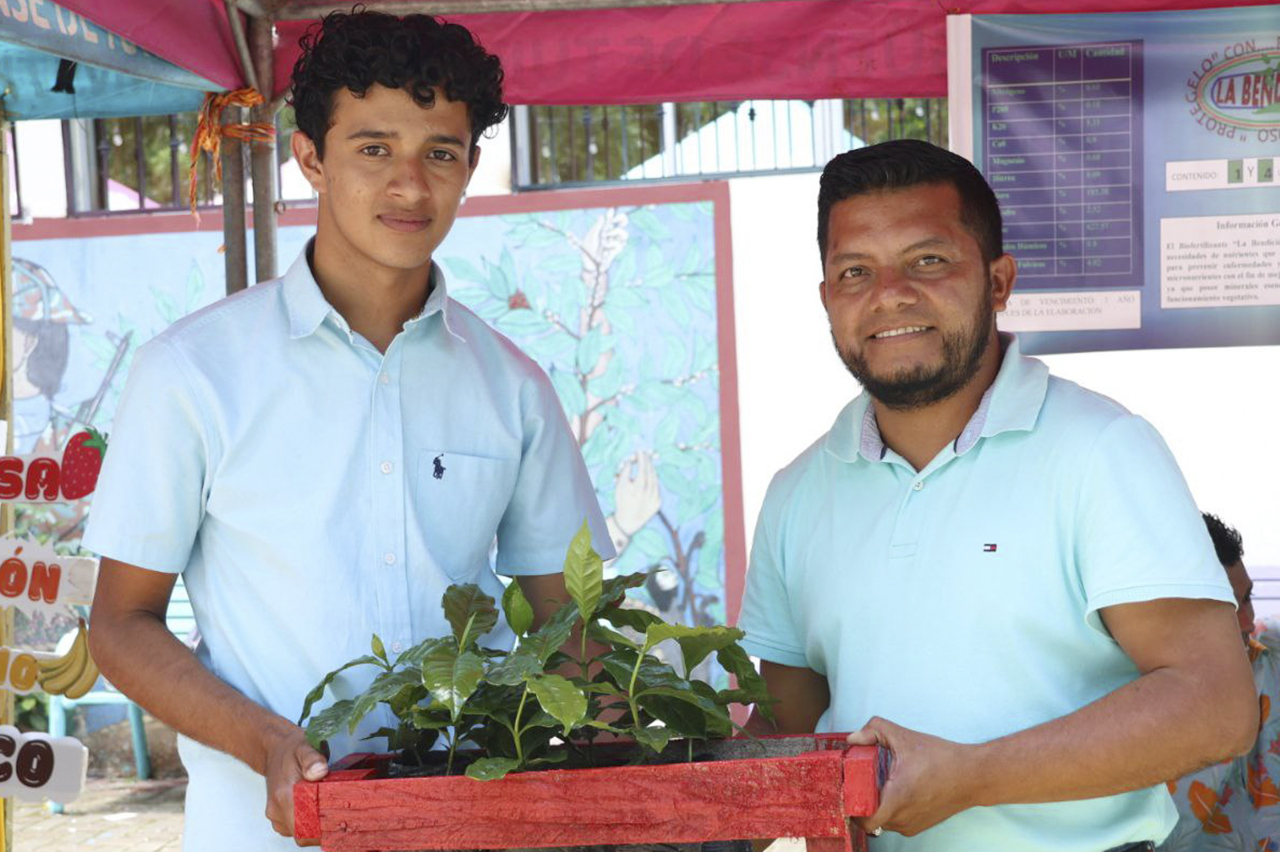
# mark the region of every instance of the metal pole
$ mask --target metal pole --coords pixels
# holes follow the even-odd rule
[[[224,135],[221,142],[224,248],[227,296],[247,287],[247,269],[246,222],[244,184],[245,177],[242,144],[238,139]],[[241,110],[237,107],[229,107],[223,114],[223,125],[238,123]]]
[[[255,281],[260,282],[277,277],[277,221],[275,205],[277,194],[276,140],[272,137],[250,143],[251,159],[255,262]],[[276,107],[273,101],[273,22],[267,18],[249,17],[249,41],[259,89],[265,100],[265,104],[251,109],[251,121],[274,126]]]
[[[0,416],[6,425],[4,443],[5,455],[12,455],[14,448],[13,408],[12,384],[9,374],[11,361],[9,356],[12,338],[12,260],[11,215],[8,190],[10,122],[0,118],[0,250],[0,311],[4,315],[0,330]],[[12,816],[13,798],[0,800],[0,852],[12,849]],[[14,607],[5,607],[0,615],[0,644],[7,647],[12,644],[14,625]],[[11,725],[14,720],[14,697],[11,691],[0,692],[0,724]],[[0,535],[14,530],[14,505],[6,502],[0,510]]]

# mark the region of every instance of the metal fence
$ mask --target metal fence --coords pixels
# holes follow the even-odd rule
[[[946,99],[896,99],[844,100],[756,100],[629,106],[560,106],[516,107],[512,114],[514,184],[518,190],[628,181],[735,175],[821,168],[832,156],[844,150],[894,138],[921,138],[945,146],[947,119]]]

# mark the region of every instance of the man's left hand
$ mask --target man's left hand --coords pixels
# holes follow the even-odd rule
[[[878,745],[891,751],[893,759],[888,778],[881,792],[879,808],[869,817],[855,818],[854,822],[868,834],[880,829],[912,836],[941,822],[974,804],[968,792],[974,780],[970,751],[971,747],[909,729],[875,716],[862,729],[849,735],[849,745]]]

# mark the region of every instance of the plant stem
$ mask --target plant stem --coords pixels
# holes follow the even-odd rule
[[[522,731],[520,725],[521,716],[526,703],[529,690],[528,684],[526,683],[516,714],[513,729],[513,734],[517,756],[520,765],[523,766],[524,760],[521,739],[521,735]]]
[[[456,733],[456,729],[454,729],[450,737],[450,744],[445,776],[452,775],[452,769],[457,742]]]
[[[641,651],[637,657],[637,661],[632,672],[627,691],[627,699],[632,718],[632,723],[636,728],[640,728],[640,720],[638,708],[634,698],[635,685],[642,662],[646,655]]]

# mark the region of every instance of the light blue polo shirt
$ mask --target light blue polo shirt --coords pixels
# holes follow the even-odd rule
[[[842,411],[831,430],[777,475],[771,484],[757,525],[740,622],[749,654],[785,665],[809,668],[827,677],[832,700],[817,729],[828,732],[857,730],[873,715],[961,743],[981,743],[1066,715],[1139,677],[1138,670],[1102,626],[1099,608],[1172,596],[1235,602],[1194,502],[1167,447],[1151,426],[1113,401],[1050,375],[1043,362],[1020,355],[1016,339],[1002,334],[1006,349],[998,376],[960,436],[919,472],[881,441],[869,397],[864,392]],[[1164,786],[1076,802],[969,809],[912,839],[888,832],[872,842],[874,850],[1097,852],[1125,842],[1164,839],[1177,820],[1176,812]]]
[[[447,296],[444,275],[433,266],[433,290],[420,315],[408,322],[382,355],[325,301],[303,253],[282,278],[258,285],[185,318],[137,351],[117,413],[83,544],[92,551],[147,569],[183,574],[202,637],[200,658],[215,674],[264,707],[296,721],[305,695],[329,670],[368,652],[371,633],[378,633],[392,655],[418,641],[450,631],[439,604],[448,584],[474,582],[497,598],[503,589],[489,562],[496,535],[496,569],[506,575],[558,573],[571,539],[586,517],[602,557],[614,554],[593,488],[553,388],[544,373],[512,343]],[[264,780],[233,758],[183,738],[179,747],[190,776],[184,845],[185,850],[295,850],[293,842],[276,836],[265,818]],[[392,721],[383,706],[366,720],[354,740],[331,742],[333,756],[383,747],[358,738]],[[345,698],[364,688],[375,672],[366,667],[339,678],[332,691]],[[509,645],[513,637],[503,624],[490,641]]]

